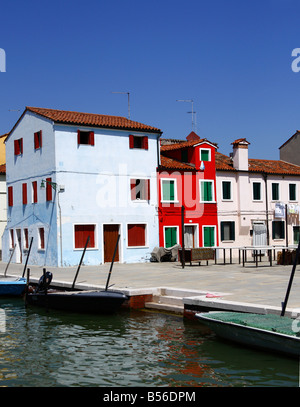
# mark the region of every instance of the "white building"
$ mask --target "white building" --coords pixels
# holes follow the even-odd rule
[[[216,173],[219,229],[219,237],[220,247],[241,246],[284,245],[293,245],[299,241],[300,178],[300,166],[277,160],[248,159],[248,148],[249,142],[245,139],[238,139],[233,143],[233,152],[230,157],[216,152]]]
[[[157,188],[156,170],[159,158],[158,140],[161,135],[160,129],[120,117],[38,108],[27,107],[9,134],[6,140],[6,162],[8,201],[8,222],[3,237],[3,260],[7,262],[12,248],[16,245],[13,262],[23,262],[32,238],[32,248],[29,264],[60,266],[78,265],[88,236],[90,237],[88,248],[83,263],[94,265],[111,261],[118,235],[120,235],[115,261],[124,262],[139,262],[150,258],[151,251],[158,243]]]

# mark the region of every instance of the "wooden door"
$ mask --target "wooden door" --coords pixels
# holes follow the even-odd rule
[[[115,248],[119,232],[119,225],[104,225],[104,262],[110,262],[112,261]],[[119,261],[119,248],[118,246],[116,253],[114,261]]]

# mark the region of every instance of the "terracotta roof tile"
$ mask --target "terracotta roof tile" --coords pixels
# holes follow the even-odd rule
[[[83,125],[93,127],[98,127],[113,128],[143,131],[153,132],[157,132],[161,133],[160,129],[150,126],[134,121],[128,119],[124,117],[79,112],[60,110],[43,108],[31,107],[26,107],[26,110],[36,113],[42,116],[52,120],[57,123],[61,123],[75,125]]]
[[[208,140],[204,138],[204,139],[195,140],[191,141],[187,141],[181,142],[178,140],[180,142],[172,144],[161,145],[161,151],[166,151],[179,149],[193,146],[203,142],[207,142],[211,144],[216,146],[215,143],[212,143],[208,141]]]
[[[300,175],[300,166],[299,166],[279,160],[249,159],[249,172],[264,173],[270,174],[289,175]],[[215,161],[216,159],[216,170],[225,171],[237,171],[233,167],[233,163],[231,158],[216,151]]]
[[[0,174],[6,174],[6,164],[2,164],[1,166],[0,164]]]
[[[194,166],[190,164],[184,163],[169,157],[164,157],[166,156],[161,155],[161,162],[160,169],[168,169],[187,170],[192,171],[190,170],[195,170]]]

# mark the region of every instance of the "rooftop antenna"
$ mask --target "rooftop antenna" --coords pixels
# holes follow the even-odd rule
[[[130,121],[130,92],[113,92],[111,93],[120,94],[127,94],[128,98],[128,118]]]
[[[193,124],[194,126],[194,128],[197,132],[197,127],[196,112],[194,111],[190,111],[186,113],[192,113],[190,114],[194,115],[195,119],[194,124],[192,123],[192,130],[193,128]]]
[[[194,102],[193,99],[188,99],[190,100],[175,100],[178,102],[188,102],[192,104],[192,112],[191,110],[192,116],[192,130],[194,130],[194,112],[195,114],[193,106]]]

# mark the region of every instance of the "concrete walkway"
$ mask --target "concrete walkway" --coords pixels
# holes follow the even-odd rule
[[[158,263],[114,264],[110,280],[110,285],[114,284],[114,289],[128,291],[136,289],[166,287],[189,290],[196,290],[202,292],[226,294],[226,300],[242,303],[251,303],[260,306],[270,306],[281,307],[281,303],[284,301],[292,269],[292,266],[281,266],[274,264],[271,268],[267,262],[259,263],[259,267],[255,267],[255,263],[247,263],[245,267],[238,263],[222,265],[211,262],[208,266],[188,265],[183,269],[180,263]],[[76,281],[76,287],[84,289],[99,288],[105,287],[110,264],[95,266],[82,266]],[[53,272],[53,280],[67,286],[71,286],[78,267],[62,268],[47,267],[47,271]],[[296,270],[293,284],[288,303],[288,309],[300,308],[300,264]],[[21,276],[24,266],[11,263],[6,275]],[[31,279],[37,281],[43,273],[43,267],[29,265]],[[7,264],[0,262],[0,275],[4,273]]]

